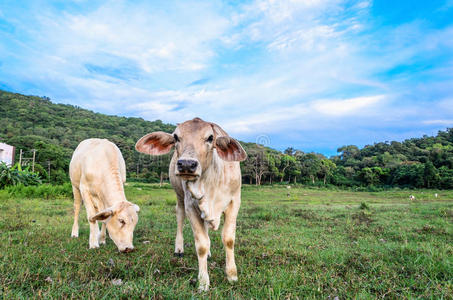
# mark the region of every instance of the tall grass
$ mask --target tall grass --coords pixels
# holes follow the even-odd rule
[[[0,189],[9,186],[19,185],[19,184],[27,186],[38,185],[42,183],[41,179],[38,173],[32,172],[27,167],[23,171],[19,163],[12,167],[7,166],[3,161],[0,165]]]
[[[11,197],[20,198],[44,198],[46,199],[55,198],[72,197],[72,188],[69,182],[62,185],[56,185],[44,184],[37,186],[25,186],[21,184],[13,186],[6,187],[5,190]]]

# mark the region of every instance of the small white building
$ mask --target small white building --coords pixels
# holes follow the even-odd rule
[[[15,147],[4,143],[0,143],[0,162],[3,162],[7,164],[5,165],[11,166],[14,164],[15,154]]]

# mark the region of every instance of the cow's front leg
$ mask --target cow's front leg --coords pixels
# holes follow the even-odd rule
[[[106,224],[103,222],[102,221],[101,230],[99,236],[99,244],[105,244],[106,242]]]
[[[97,211],[93,204],[93,200],[91,194],[85,189],[81,189],[80,191],[82,195],[84,203],[86,208],[87,216],[90,228],[89,245],[89,249],[95,248],[99,248],[99,228],[98,224],[96,220],[91,220],[91,218],[97,214]]]
[[[205,226],[208,238],[208,251],[207,258],[210,259],[212,255],[211,254],[211,242],[209,236],[209,229],[207,224],[205,222]]]
[[[238,280],[237,273],[237,268],[235,263],[234,250],[235,239],[236,225],[236,220],[239,208],[239,203],[233,200],[228,206],[224,213],[225,217],[224,225],[222,233],[222,240],[226,253],[226,264],[225,271],[229,282],[233,282]]]
[[[184,253],[184,247],[183,228],[184,224],[185,214],[184,204],[178,199],[178,201],[176,207],[177,230],[176,234],[175,245],[175,255],[179,257],[182,257]]]
[[[191,224],[194,235],[195,245],[198,259],[199,267],[198,282],[199,280],[199,291],[207,291],[209,288],[209,277],[207,269],[207,258],[210,251],[209,247],[210,243],[207,228],[204,222],[198,214],[193,210],[188,211],[187,214]]]
[[[99,227],[97,221],[91,221],[89,216],[88,221],[89,219],[90,228],[89,247],[91,249],[95,248],[99,248]]]

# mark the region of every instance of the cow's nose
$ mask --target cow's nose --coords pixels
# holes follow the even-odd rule
[[[133,251],[135,249],[132,247],[126,247],[125,249],[120,252],[124,253],[128,253]]]
[[[196,160],[186,159],[179,159],[177,163],[178,171],[181,173],[193,173],[195,172],[198,165],[198,163]]]

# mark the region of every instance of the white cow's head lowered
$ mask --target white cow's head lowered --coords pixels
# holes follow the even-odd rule
[[[129,252],[133,250],[133,232],[138,220],[139,206],[127,201],[122,201],[100,212],[91,218],[90,221],[104,221],[110,237],[121,252]]]
[[[234,139],[228,136],[228,134],[216,124],[204,121],[199,118],[195,118],[178,125],[172,135],[164,132],[153,132],[142,137],[136,144],[137,151],[147,154],[154,155],[160,155],[168,153],[174,146],[176,152],[177,160],[175,168],[175,175],[187,181],[195,181],[202,176],[203,172],[212,165],[213,157],[213,152],[216,151],[219,157],[226,161],[241,161],[245,160],[247,156],[241,145]]]

